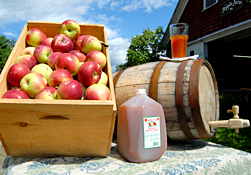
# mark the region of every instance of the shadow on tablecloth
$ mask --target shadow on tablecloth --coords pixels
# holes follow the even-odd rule
[[[221,148],[225,148],[225,146],[216,144],[209,142],[201,140],[194,140],[182,141],[178,141],[168,140],[168,146],[167,150],[178,151],[182,151],[193,150],[200,149],[204,147],[209,146]]]

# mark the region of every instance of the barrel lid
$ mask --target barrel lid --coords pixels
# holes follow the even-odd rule
[[[192,111],[193,120],[195,124],[197,130],[202,138],[206,138],[211,137],[217,132],[217,128],[210,128],[208,121],[215,121],[219,119],[219,103],[218,90],[215,75],[211,66],[209,62],[201,59],[194,62],[191,69],[190,78],[189,97],[190,95],[190,104]]]

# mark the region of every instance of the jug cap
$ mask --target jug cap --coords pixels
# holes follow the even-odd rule
[[[146,90],[144,89],[135,89],[137,90],[136,94],[139,95],[146,95]]]

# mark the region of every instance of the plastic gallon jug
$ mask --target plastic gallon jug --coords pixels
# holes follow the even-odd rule
[[[124,103],[119,107],[118,115],[117,138],[117,143],[118,149],[122,157],[131,162],[137,162],[139,163],[152,161],[157,160],[163,155],[167,147],[166,123],[162,105],[157,102],[146,95],[145,89],[138,89],[136,95]]]

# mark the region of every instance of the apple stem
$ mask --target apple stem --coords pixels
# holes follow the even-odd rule
[[[102,41],[100,41],[101,44],[106,47],[108,47],[110,46]]]

